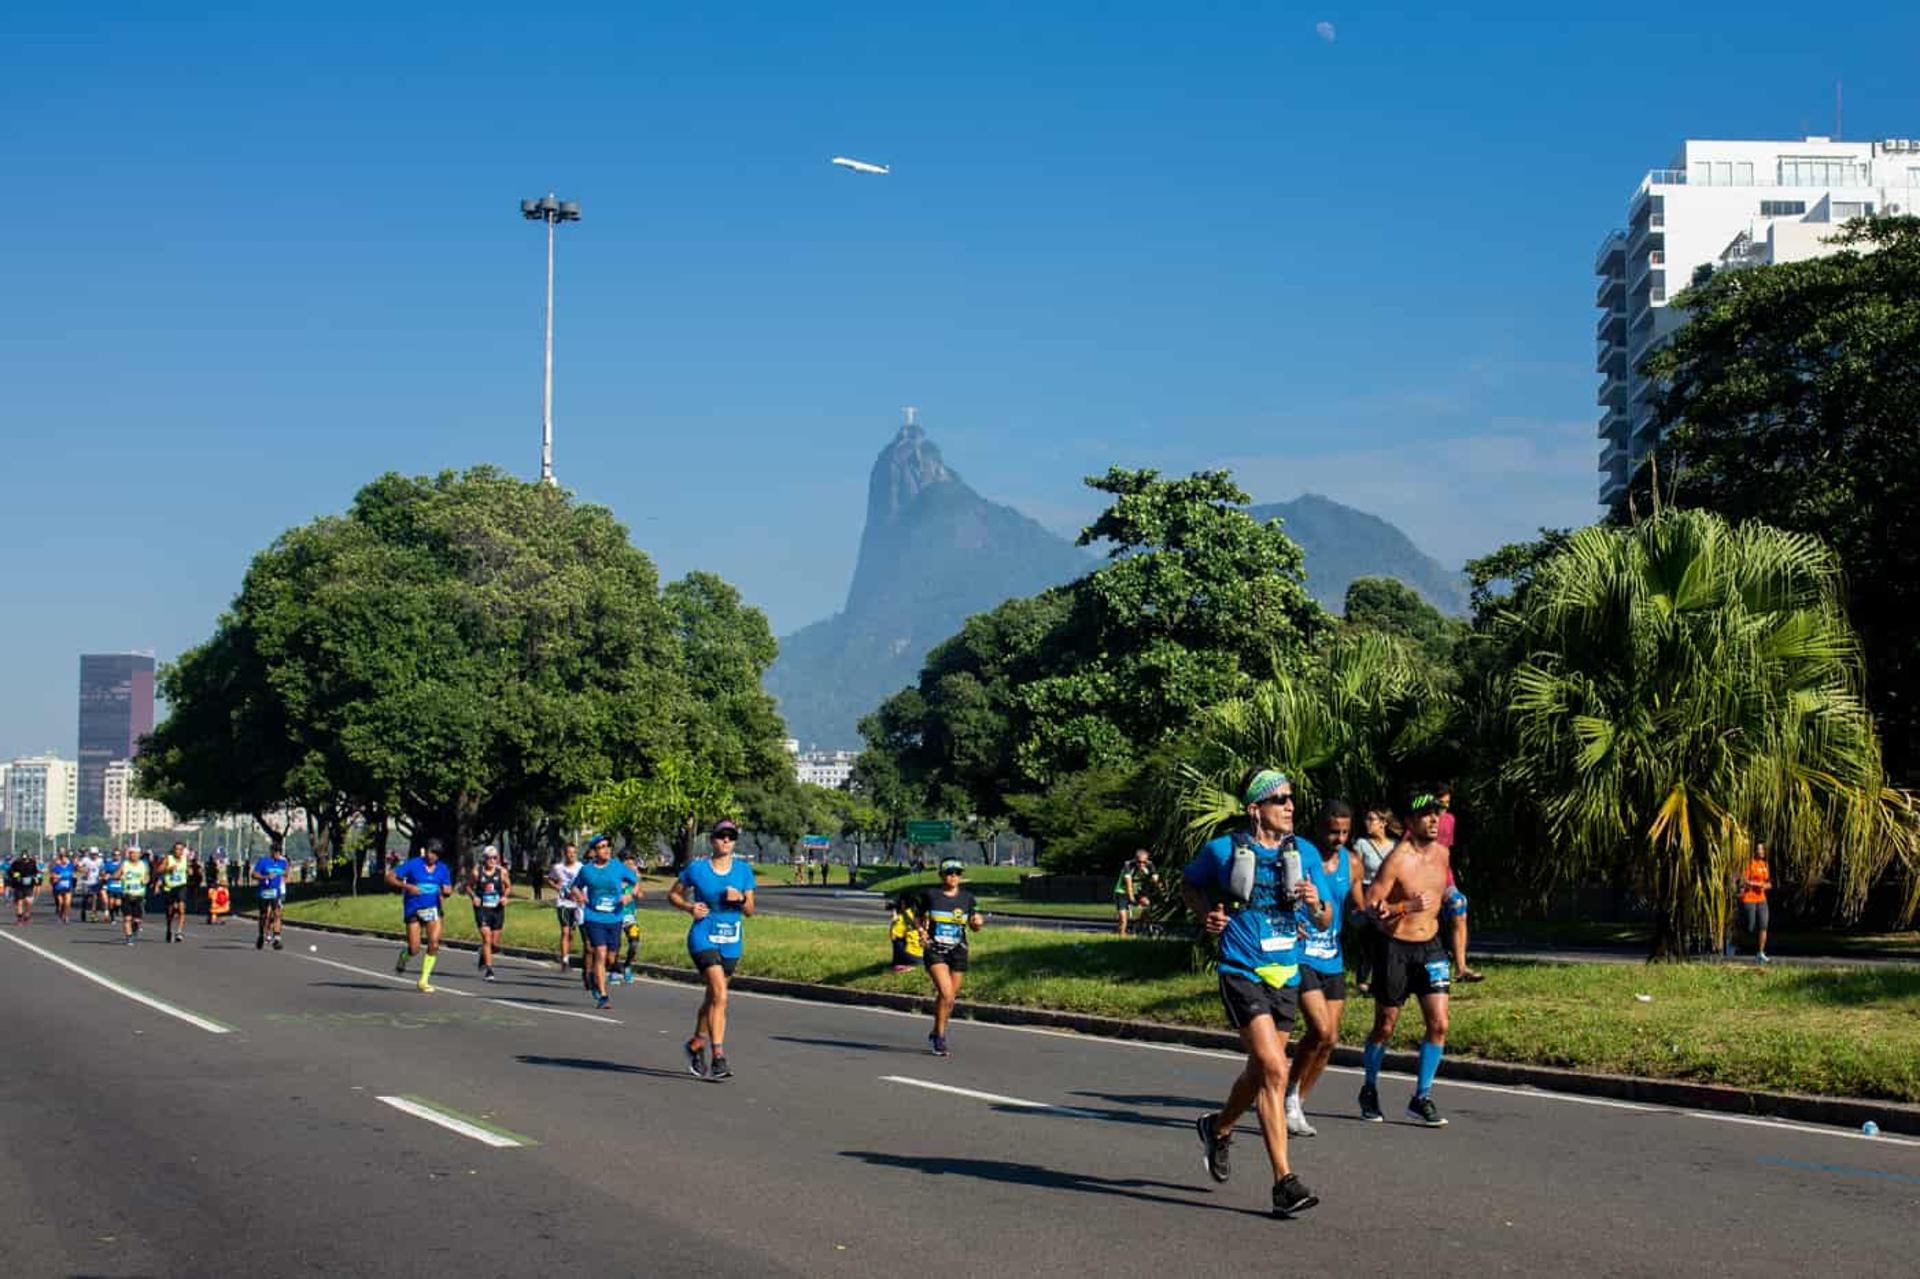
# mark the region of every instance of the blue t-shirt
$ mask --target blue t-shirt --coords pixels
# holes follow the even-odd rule
[[[268,856],[256,860],[253,868],[261,900],[277,900],[284,896],[285,879],[289,866],[287,858]]]
[[[404,886],[404,913],[408,915],[427,909],[438,910],[442,899],[441,887],[452,888],[451,872],[445,862],[436,862],[430,867],[424,857],[416,856],[402,863],[394,873]]]
[[[584,920],[596,923],[621,923],[624,913],[620,898],[638,883],[637,875],[622,863],[610,861],[604,866],[584,863],[572,883],[572,890],[585,893]]]
[[[1219,969],[1223,972],[1279,988],[1298,986],[1298,918],[1294,902],[1282,900],[1281,877],[1282,846],[1268,849],[1242,834],[1217,837],[1205,845],[1187,865],[1183,878],[1203,892],[1210,901],[1226,901],[1236,838],[1252,849],[1255,855],[1255,879],[1250,900],[1243,908],[1228,904],[1232,913],[1219,941]],[[1304,865],[1318,860],[1318,852],[1306,840],[1294,839]]]
[[[1302,962],[1317,972],[1328,974],[1341,973],[1344,967],[1341,945],[1341,928],[1351,882],[1351,864],[1343,848],[1339,854],[1335,870],[1328,872],[1321,857],[1307,855],[1303,850],[1303,867],[1321,901],[1332,903],[1332,914],[1327,929],[1314,928],[1311,911],[1303,904],[1298,909]]]
[[[102,865],[102,873],[107,892],[111,895],[119,895],[122,891],[121,885],[113,878],[119,871],[121,864],[120,859],[106,859]]]
[[[55,890],[61,892],[70,892],[73,888],[75,876],[75,867],[70,863],[55,863],[50,868],[50,874]]]
[[[736,857],[725,876],[715,872],[709,859],[694,860],[680,874],[679,883],[692,891],[693,900],[706,905],[710,912],[705,918],[695,920],[689,930],[687,945],[690,953],[716,949],[724,958],[735,958],[740,954],[743,936],[743,917],[740,904],[723,901],[725,888],[732,887],[744,895],[755,890],[755,879],[751,866]]]

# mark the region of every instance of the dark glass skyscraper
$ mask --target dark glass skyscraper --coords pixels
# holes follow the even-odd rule
[[[151,654],[124,653],[116,654],[83,654],[80,659],[78,726],[77,830],[83,834],[104,830],[104,786],[106,766],[113,761],[132,759],[142,736],[151,732],[154,726],[155,660]]]

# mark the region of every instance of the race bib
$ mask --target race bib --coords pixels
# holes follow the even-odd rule
[[[262,887],[259,892],[260,900],[276,900],[279,896],[279,889],[276,887]]]
[[[594,899],[593,908],[597,913],[610,913],[614,911],[617,905],[617,899],[613,897],[603,896]]]
[[[1435,989],[1444,989],[1450,984],[1450,965],[1447,959],[1438,959],[1425,962],[1425,968],[1429,985]]]
[[[417,909],[414,913],[415,918],[423,922],[432,922],[439,919],[439,911],[437,907],[425,907]]]
[[[935,925],[934,936],[937,943],[946,946],[956,944],[964,939],[964,930],[963,926],[943,921]]]
[[[725,945],[739,941],[741,934],[738,921],[713,922],[709,927],[708,936],[709,941],[718,945]]]
[[[481,898],[482,905],[489,908],[496,907],[500,904],[501,898],[496,894],[483,894]]]
[[[1304,952],[1308,957],[1330,959],[1335,957],[1338,953],[1338,946],[1331,937],[1320,937],[1316,936],[1309,939],[1304,947]]]
[[[1260,942],[1260,949],[1264,952],[1270,953],[1291,951],[1294,947],[1296,941],[1292,935],[1284,934],[1277,934],[1261,937]]]

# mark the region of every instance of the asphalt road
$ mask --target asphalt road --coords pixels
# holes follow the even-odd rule
[[[1325,1203],[1298,1222],[1266,1217],[1268,1178],[1256,1130],[1242,1126],[1233,1183],[1216,1187],[1203,1174],[1191,1121],[1223,1094],[1237,1063],[1222,1054],[957,1022],[951,1061],[925,1055],[923,1018],[738,994],[729,1044],[738,1076],[721,1084],[689,1077],[678,1052],[698,999],[689,986],[645,982],[617,989],[612,1012],[595,1017],[574,976],[510,960],[493,986],[476,981],[470,954],[449,951],[430,997],[391,977],[392,944],[288,929],[288,950],[256,952],[246,924],[191,928],[186,944],[120,946],[101,925],[0,927],[0,987],[11,996],[0,1091],[0,1200],[12,1209],[5,1255],[17,1275],[700,1273],[733,1274],[1266,1274],[1289,1268],[1378,1275],[1759,1273],[1809,1261],[1853,1275],[1913,1275],[1913,1223],[1920,1218],[1920,1141],[1441,1081],[1435,1096],[1453,1123],[1442,1131],[1356,1120],[1353,1074],[1334,1070],[1307,1106],[1322,1135],[1296,1143],[1296,1167]],[[1382,1090],[1395,1118],[1409,1083],[1389,1077]]]

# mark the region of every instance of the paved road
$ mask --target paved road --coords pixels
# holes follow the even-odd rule
[[[1298,1169],[1326,1202],[1307,1220],[1272,1222],[1257,1132],[1242,1131],[1235,1182],[1216,1188],[1202,1173],[1190,1122],[1223,1091],[1236,1065],[1222,1054],[959,1023],[951,1061],[926,1056],[920,1017],[737,995],[730,1045],[739,1076],[719,1085],[688,1077],[678,1054],[697,996],[670,982],[619,988],[611,1014],[593,1017],[574,977],[512,960],[495,986],[475,982],[470,956],[450,951],[433,997],[392,979],[390,943],[288,930],[288,951],[256,953],[245,925],[192,929],[185,945],[118,946],[101,926],[0,928],[0,980],[11,1009],[0,1094],[0,1200],[12,1208],[7,1257],[20,1275],[674,1273],[891,1275],[909,1268],[934,1273],[1266,1274],[1289,1265],[1360,1274],[1764,1272],[1801,1257],[1858,1275],[1912,1275],[1912,1224],[1920,1215],[1920,1142],[1441,1081],[1436,1095],[1454,1122],[1444,1131],[1357,1122],[1352,1074],[1336,1071],[1308,1106],[1323,1135],[1298,1144]],[[460,1132],[430,1120],[440,1107],[466,1113],[481,1125]],[[1409,1089],[1396,1077],[1382,1089],[1395,1106]]]

